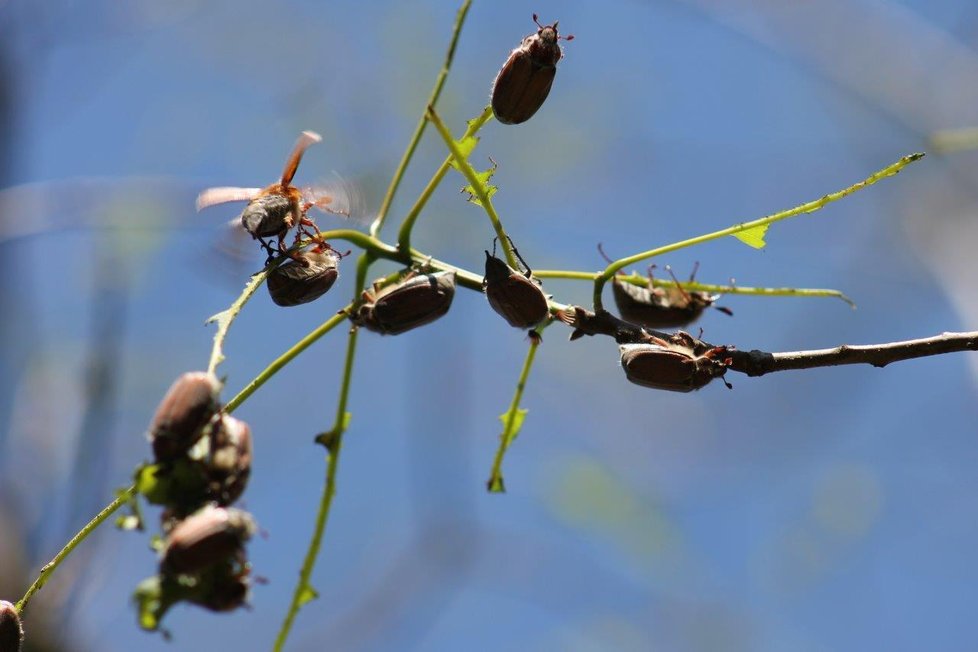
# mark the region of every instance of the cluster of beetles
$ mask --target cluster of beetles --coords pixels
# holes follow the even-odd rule
[[[155,630],[165,612],[176,603],[187,602],[220,612],[233,610],[245,604],[249,592],[250,568],[243,545],[256,531],[255,521],[247,512],[230,506],[241,497],[250,475],[252,456],[252,436],[247,424],[225,413],[219,400],[221,382],[209,372],[187,372],[177,379],[162,400],[150,424],[148,435],[153,453],[153,462],[137,468],[136,489],[150,503],[161,506],[161,536],[153,540],[160,557],[158,573],[138,584],[135,595],[141,627]]]
[[[140,472],[155,475],[154,490],[146,498],[164,506],[159,573],[141,584],[136,593],[143,625],[154,629],[163,613],[176,602],[184,601],[220,611],[236,608],[246,601],[249,573],[243,545],[256,529],[249,514],[229,507],[244,487],[251,458],[248,426],[222,413],[216,398],[220,383],[211,375],[191,372],[177,380],[160,407],[149,431],[156,460]],[[295,187],[291,182],[306,148],[322,139],[316,133],[303,131],[286,163],[280,181],[264,188],[210,188],[198,196],[197,209],[230,201],[249,201],[239,218],[242,226],[268,253],[267,289],[274,303],[281,306],[295,306],[315,301],[337,281],[342,254],[321,238],[308,212],[313,207],[330,213],[333,197],[319,189]],[[694,322],[719,296],[686,290],[677,282],[674,287],[655,287],[650,279],[645,288],[614,278],[613,296],[622,319],[641,328],[637,341],[620,342],[621,362],[629,381],[649,387],[686,392],[701,388],[726,371],[725,347],[710,347],[682,331],[672,335],[642,329],[679,327]],[[456,271],[406,270],[394,281],[381,280],[365,291],[349,317],[356,325],[384,335],[397,335],[432,322],[449,312],[456,290]],[[558,35],[557,24],[543,25],[533,16],[539,30],[529,35],[513,50],[494,81],[490,102],[496,119],[503,124],[520,124],[530,119],[548,97],[562,53],[558,41],[574,39]],[[550,299],[514,246],[513,252],[525,269],[515,269],[495,255],[495,243],[492,254],[486,249],[483,289],[491,308],[514,328],[533,329],[551,316]],[[554,309],[554,317],[579,327],[573,313]],[[296,232],[292,248],[286,247],[285,238],[294,227]],[[265,240],[276,236],[277,248]]]
[[[136,469],[136,490],[149,502],[161,507],[161,534],[153,544],[159,555],[158,573],[140,583],[135,594],[141,627],[157,630],[161,618],[173,605],[183,601],[216,611],[230,611],[247,604],[251,569],[244,546],[258,528],[246,511],[232,507],[245,489],[253,460],[250,427],[225,413],[219,400],[221,382],[210,372],[188,372],[176,380],[160,403],[148,430],[154,460]],[[495,255],[486,250],[483,289],[491,308],[513,327],[530,330],[552,316],[576,327],[571,339],[596,332],[614,335],[620,344],[621,362],[627,378],[638,385],[680,392],[696,390],[724,374],[729,363],[726,347],[712,347],[683,332],[669,334],[647,329],[678,327],[690,324],[718,299],[718,295],[686,291],[677,281],[674,287],[639,286],[614,278],[613,295],[623,323],[637,326],[590,332],[583,325],[613,316],[588,314],[583,308],[551,309],[550,299],[514,246],[513,251],[525,269],[514,269]],[[312,208],[344,215],[328,188],[293,186],[292,181],[306,149],[322,139],[308,130],[300,135],[277,182],[263,188],[218,187],[205,190],[197,198],[197,209],[234,201],[248,201],[239,223],[268,253],[267,287],[273,302],[281,306],[301,305],[322,297],[337,280],[339,262],[345,255],[323,240],[308,213]],[[409,269],[393,282],[380,281],[364,293],[349,318],[357,325],[384,335],[397,335],[432,322],[448,312],[455,294],[457,272]],[[558,42],[575,38],[558,34],[557,23],[543,26],[533,14],[538,30],[526,36],[508,57],[492,85],[491,104],[496,119],[505,125],[527,122],[547,99],[563,52]],[[20,652],[24,632],[16,605],[0,600],[0,652]],[[291,249],[284,240],[293,228],[297,231]],[[266,240],[275,237],[277,247]]]

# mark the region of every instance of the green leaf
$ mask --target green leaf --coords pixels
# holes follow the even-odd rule
[[[469,136],[459,140],[454,141],[462,154],[464,159],[468,160],[468,159],[478,144],[479,142],[479,138],[475,136]],[[451,165],[457,170],[461,171],[461,167],[454,157],[451,160]]]
[[[485,188],[487,199],[491,200],[494,195],[497,191],[498,187],[488,183],[496,171],[498,166],[494,161],[492,166],[486,170],[481,172],[476,172],[476,176],[480,184]],[[474,186],[470,183],[461,190],[469,194],[468,201],[479,206],[483,205]]]
[[[508,433],[505,429],[509,421],[510,412],[508,411],[499,417],[504,426],[504,431],[503,436],[507,438],[510,442],[516,438],[520,431],[529,409],[517,408],[517,409],[513,418],[512,425]]]
[[[765,247],[765,235],[769,227],[769,223],[761,226],[734,233],[732,235],[749,246],[758,249]]]
[[[300,592],[297,603],[300,608],[306,604],[319,597],[318,593],[310,584],[305,584]]]

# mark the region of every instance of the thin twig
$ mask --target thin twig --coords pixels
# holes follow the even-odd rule
[[[479,178],[450,132],[433,107],[428,107],[428,116],[431,121],[445,142],[454,159],[458,169],[470,183],[473,192],[486,212],[498,239],[501,248],[509,265],[515,269],[519,267],[512,250],[511,242],[506,234],[498,215],[493,205],[487,188]]]
[[[410,161],[419,143],[427,124],[427,115],[425,111],[422,115],[388,188],[377,216],[370,227],[370,234],[375,237],[379,234],[394,197]],[[465,0],[458,10],[450,42],[442,68],[439,73],[426,106],[432,106],[436,104],[446,80],[451,67],[460,33],[471,4],[471,0]]]
[[[273,649],[278,652],[283,649],[295,618],[302,606],[319,595],[309,582],[320,550],[325,529],[328,522],[335,491],[336,477],[340,452],[342,447],[342,437],[351,416],[346,411],[346,406],[359,328],[353,327],[349,334],[342,388],[338,402],[336,422],[332,430],[316,439],[324,444],[328,453],[328,461],[324,486],[317,514],[312,537],[308,546],[289,608],[277,636]]]
[[[518,434],[522,426],[527,410],[520,407],[523,394],[530,371],[534,362],[536,352],[542,341],[542,332],[552,321],[546,320],[543,324],[529,332],[529,348],[517,382],[516,389],[508,410],[500,417],[504,426],[487,485],[488,491],[495,493],[505,493],[505,486],[501,468],[505,453]]]
[[[790,209],[751,221],[736,224],[730,227],[616,260],[610,264],[606,268],[594,281],[593,304],[595,311],[602,310],[602,290],[605,284],[609,280],[621,269],[653,257],[727,236],[743,237],[744,232],[751,231],[761,234],[772,223],[789,218],[818,211],[828,204],[868,187],[885,178],[895,175],[908,165],[923,158],[924,153],[915,153],[903,157],[894,163],[874,173],[865,179],[841,190],[823,196]]]
[[[868,364],[881,368],[891,363],[910,359],[963,351],[978,351],[978,331],[955,333],[948,332],[932,337],[903,341],[869,345],[843,345],[828,349],[772,353],[754,350],[748,352],[738,351],[728,352],[732,362],[729,369],[753,376],[760,376],[771,372],[853,364]]]
[[[760,376],[772,372],[854,364],[869,364],[879,368],[903,360],[964,351],[978,351],[978,331],[955,333],[948,332],[932,337],[896,342],[867,345],[841,345],[835,348],[792,352],[739,351],[729,344],[725,355],[731,361],[727,369],[751,376]],[[624,321],[605,311],[595,313],[577,306],[570,306],[556,314],[560,320],[574,328],[570,339],[576,339],[584,335],[603,335],[611,337],[619,344],[653,343],[659,340],[671,341],[676,335],[640,327]],[[707,350],[715,348],[713,344],[684,335],[698,349]]]
[[[415,222],[429,199],[450,169],[454,156],[449,154],[435,173],[404,219],[399,229],[398,236],[398,250],[407,252],[411,247],[411,235]],[[491,106],[487,105],[480,115],[468,122],[466,130],[460,140],[463,141],[474,136],[494,115]]]
[[[136,494],[136,486],[132,485],[123,491],[80,530],[57,554],[51,561],[42,568],[38,577],[25,594],[15,605],[18,612],[23,613],[33,595],[42,588],[50,576],[62,562],[74,549],[82,541],[103,522],[124,504],[130,500]]]

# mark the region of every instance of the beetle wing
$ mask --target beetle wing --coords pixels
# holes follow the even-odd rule
[[[206,189],[199,194],[196,200],[196,210],[199,211],[205,208],[220,204],[237,201],[250,201],[263,192],[261,188],[217,187]]]
[[[525,50],[516,50],[500,71],[494,83],[492,91],[492,107],[497,119],[504,124],[518,124],[524,122],[534,115],[546,99],[550,91],[556,72],[556,66],[543,66],[536,64]]]
[[[319,134],[311,131],[303,131],[296,142],[292,151],[285,165],[281,179],[282,186],[286,186],[290,185],[293,178],[304,153],[307,148],[313,144],[320,142],[322,138]]]
[[[302,197],[304,202],[324,213],[340,216],[351,219],[359,223],[366,223],[372,217],[366,214],[364,197],[359,185],[337,176],[335,180],[302,188]]]

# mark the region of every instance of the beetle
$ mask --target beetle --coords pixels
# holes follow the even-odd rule
[[[334,249],[325,243],[315,242],[308,248],[297,253],[294,257],[294,261],[286,261],[269,272],[266,280],[269,293],[274,303],[280,306],[294,306],[311,302],[326,293],[332,286],[338,277],[338,263],[341,257]]]
[[[652,282],[651,265],[647,287],[641,287],[621,281],[617,277],[613,279],[612,288],[615,302],[621,316],[625,320],[643,326],[654,328],[668,328],[685,326],[697,320],[706,308],[711,306],[728,315],[733,315],[729,308],[712,305],[721,295],[698,291],[686,291],[679,283],[669,266],[665,267],[677,285],[673,287],[655,287]],[[697,262],[688,281],[693,282],[698,266]]]
[[[537,280],[533,278],[530,268],[514,248],[514,252],[527,269],[525,274],[513,269],[504,261],[485,250],[486,258],[483,288],[491,308],[512,326],[518,328],[531,328],[546,318],[549,313],[548,301]]]
[[[228,505],[236,501],[244,491],[250,474],[253,453],[251,431],[246,423],[229,415],[220,415],[219,419],[211,429],[208,441],[209,449],[204,463],[208,484],[208,493],[220,506]]]
[[[24,634],[20,617],[15,605],[5,600],[0,600],[0,651],[5,652],[19,652],[24,639]]]
[[[538,28],[537,32],[526,36],[518,47],[513,50],[495,78],[491,93],[491,106],[498,121],[504,124],[520,124],[530,119],[542,105],[549,94],[556,72],[556,65],[563,55],[559,40],[573,41],[573,36],[560,37],[558,33],[556,20],[552,25],[541,25],[536,14],[532,17]]]
[[[188,372],[180,376],[169,389],[157,409],[151,421],[148,433],[157,462],[170,462],[187,451],[203,435],[203,429],[220,408],[218,397],[222,385],[215,375],[207,372]]]
[[[349,217],[349,210],[334,210],[329,207],[336,199],[345,199],[336,195],[340,191],[325,187],[311,187],[300,190],[291,183],[304,153],[308,147],[323,140],[320,135],[311,131],[303,131],[296,142],[283,170],[280,180],[264,188],[215,187],[207,189],[200,193],[195,203],[198,211],[214,205],[236,201],[249,201],[240,216],[240,225],[258,241],[272,259],[276,251],[264,238],[277,237],[279,253],[286,250],[284,239],[291,228],[297,227],[295,242],[299,241],[304,234],[314,238],[319,229],[307,214],[314,207],[325,212]]]
[[[167,537],[160,565],[163,574],[192,574],[218,563],[243,554],[243,545],[258,528],[250,514],[241,510],[207,505],[176,525]]]
[[[249,579],[250,567],[242,557],[237,559],[229,559],[222,563],[210,568],[201,575],[200,582],[188,597],[189,601],[215,612],[225,612],[234,610],[246,604],[250,585]]]
[[[620,345],[621,363],[628,380],[642,386],[685,393],[700,389],[716,378],[722,378],[731,362],[730,358],[723,357],[729,350],[723,346],[708,348],[692,345],[693,340],[688,334],[680,333],[688,338],[689,344],[679,341],[668,341],[658,338],[652,343]],[[724,380],[727,388],[732,386]]]
[[[456,274],[453,270],[427,274],[410,273],[397,283],[380,289],[376,282],[373,288],[364,292],[362,296],[363,303],[355,313],[354,322],[378,333],[396,335],[429,323],[446,314],[450,307],[455,293]]]

